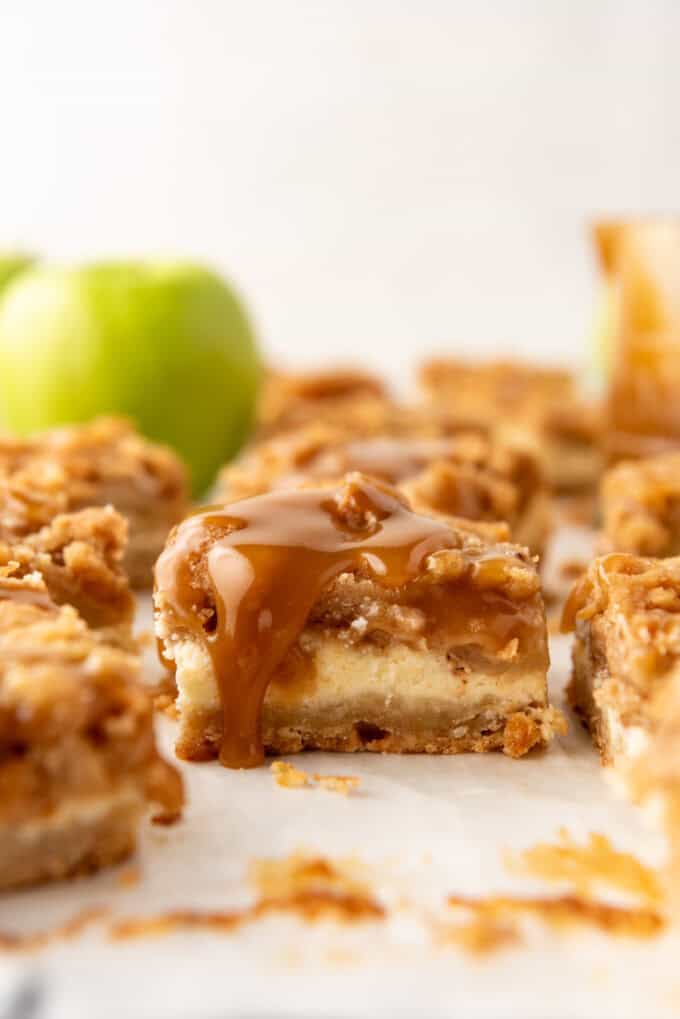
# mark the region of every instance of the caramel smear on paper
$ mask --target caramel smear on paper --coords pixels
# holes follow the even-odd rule
[[[663,896],[661,884],[656,872],[644,864],[632,854],[615,849],[605,835],[592,832],[586,845],[578,845],[566,830],[561,829],[557,844],[539,843],[514,857],[506,857],[506,863],[511,872],[535,877],[548,882],[568,882],[576,892],[587,896],[595,886],[603,885],[625,892],[646,903],[654,905],[662,902]]]
[[[522,897],[502,896],[474,899],[453,895],[447,900],[450,906],[470,911],[477,922],[497,928],[500,923],[511,921],[513,916],[533,916],[555,930],[579,927],[590,927],[612,936],[647,939],[659,935],[665,927],[665,921],[661,914],[648,907],[611,905],[575,895],[566,895],[553,898],[547,897]]]
[[[383,921],[387,912],[374,898],[367,883],[352,874],[359,867],[355,861],[332,861],[324,857],[296,853],[281,859],[268,859],[253,861],[248,877],[258,893],[256,901],[245,909],[224,911],[175,910],[148,917],[138,917],[115,922],[110,929],[110,936],[115,940],[167,934],[179,929],[201,929],[224,933],[230,933],[243,926],[275,913],[295,914],[304,921],[313,923],[324,919],[347,924]]]
[[[361,779],[357,776],[309,774],[289,763],[281,761],[276,761],[269,767],[278,786],[286,788],[298,788],[315,785],[327,791],[339,793],[345,796],[359,787]]]
[[[55,941],[73,939],[79,936],[86,928],[103,919],[110,911],[104,907],[89,907],[81,910],[63,923],[48,930],[22,934],[4,931],[0,931],[0,951],[28,951],[40,949]]]
[[[455,945],[473,955],[485,955],[524,942],[521,920],[532,917],[557,932],[580,927],[594,929],[609,936],[648,939],[660,935],[666,926],[665,917],[656,909],[663,901],[662,887],[657,874],[631,854],[615,849],[606,836],[592,832],[586,845],[578,845],[563,828],[556,844],[540,843],[514,856],[506,857],[506,863],[512,872],[534,877],[546,882],[568,883],[574,891],[557,897],[533,896],[490,896],[477,899],[458,895],[449,896],[448,905],[466,914],[466,921],[458,924],[442,924],[434,930],[438,944]],[[626,893],[637,901],[632,905],[613,905],[593,898],[590,891],[601,885]]]

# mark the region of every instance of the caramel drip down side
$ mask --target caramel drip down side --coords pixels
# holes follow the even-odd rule
[[[156,570],[156,583],[170,604],[177,625],[199,640],[210,654],[221,697],[224,724],[220,763],[229,767],[254,767],[264,760],[261,724],[262,705],[269,682],[300,634],[319,595],[340,573],[358,571],[387,587],[399,588],[417,575],[430,554],[454,546],[457,537],[445,522],[414,514],[396,495],[362,477],[352,476],[350,513],[338,501],[337,493],[330,490],[284,490],[222,507],[210,507],[186,519],[160,558]],[[198,594],[191,580],[198,568],[206,568],[208,584],[215,605],[197,611]]]

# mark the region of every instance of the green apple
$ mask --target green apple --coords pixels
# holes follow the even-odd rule
[[[27,271],[9,288],[0,306],[0,416],[5,426],[21,434],[69,422],[83,421],[103,413],[119,413],[131,417],[146,436],[172,445],[190,467],[194,492],[201,495],[210,483],[218,467],[238,451],[251,426],[262,369],[253,331],[241,302],[221,278],[204,267],[189,263],[108,262],[77,267],[41,266]]]
[[[35,260],[33,256],[21,253],[5,254],[0,254],[0,293],[6,285],[20,273],[24,271],[34,264]]]

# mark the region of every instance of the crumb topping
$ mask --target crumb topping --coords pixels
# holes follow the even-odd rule
[[[621,462],[606,472],[601,483],[601,501],[604,539],[610,549],[617,551],[657,557],[671,556],[680,553],[680,453],[672,452],[642,460]]]

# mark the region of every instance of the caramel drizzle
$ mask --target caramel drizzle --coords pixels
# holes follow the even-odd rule
[[[415,514],[394,495],[368,479],[354,477],[351,484],[352,512],[344,513],[333,490],[294,490],[275,492],[222,507],[210,507],[186,519],[156,565],[156,585],[169,600],[177,623],[202,642],[210,655],[220,691],[224,723],[220,760],[227,767],[254,767],[264,760],[261,717],[265,692],[276,671],[299,636],[320,593],[340,574],[351,570],[367,574],[386,587],[399,588],[417,574],[431,553],[455,546],[456,536],[444,522]],[[206,567],[217,615],[201,619],[191,573],[201,561]]]

